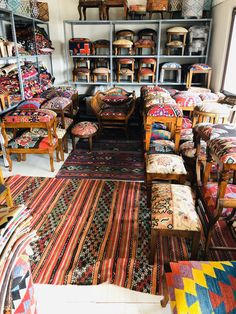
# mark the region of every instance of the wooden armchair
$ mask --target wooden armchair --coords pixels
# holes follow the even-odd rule
[[[57,161],[59,161],[59,152],[58,139],[56,131],[56,126],[57,122],[55,113],[49,110],[42,109],[34,110],[20,110],[20,109],[7,115],[3,118],[2,127],[2,134],[4,138],[5,143],[6,157],[9,164],[9,171],[12,171],[12,165],[11,154],[21,154],[25,157],[25,154],[49,154],[50,160],[51,171],[54,172],[53,155],[55,150],[56,152]],[[15,130],[24,129],[29,129],[23,132],[20,136],[16,136],[16,137],[9,141],[7,136],[6,129],[11,129]],[[36,128],[38,130],[42,130],[42,135],[40,131],[34,132],[31,131]]]
[[[91,103],[91,107],[97,118],[99,123],[100,131],[104,128],[119,128],[123,129],[128,137],[128,123],[131,116],[134,111],[136,99],[135,92],[128,92],[121,88],[112,88],[105,92],[98,91],[92,99]]]

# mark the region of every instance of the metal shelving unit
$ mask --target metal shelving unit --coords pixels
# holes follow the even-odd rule
[[[174,19],[152,20],[125,20],[103,21],[90,21],[64,20],[65,55],[66,62],[67,82],[68,84],[85,86],[86,85],[107,85],[111,86],[132,85],[136,86],[145,85],[154,85],[146,81],[132,83],[127,81],[122,81],[118,83],[115,79],[114,71],[114,62],[119,58],[134,58],[138,60],[141,58],[155,58],[157,61],[156,78],[155,85],[181,86],[185,86],[187,82],[177,83],[169,81],[161,83],[159,81],[159,65],[163,62],[170,62],[170,60],[183,64],[190,59],[192,63],[207,63],[212,29],[212,19]],[[209,33],[207,46],[205,55],[166,55],[164,51],[166,45],[162,42],[166,34],[166,30],[170,27],[177,26],[189,27],[195,25],[209,25]],[[149,54],[145,55],[114,55],[112,42],[115,40],[115,34],[117,30],[130,28],[134,30],[134,26],[137,31],[143,28],[152,28],[157,31],[156,48],[156,53],[152,55]],[[71,76],[72,72],[72,61],[77,58],[87,58],[89,59],[104,58],[110,59],[110,68],[111,74],[109,83],[103,82],[86,82],[80,81],[76,82],[72,82]],[[108,34],[107,39],[110,40],[110,46],[109,55],[87,55],[69,56],[69,39],[75,37],[87,37],[93,41],[106,37],[101,35],[100,38],[97,37],[96,28],[92,28],[95,32],[84,31],[83,27],[90,26],[95,26],[97,25],[107,27]],[[200,85],[198,82],[193,85]]]
[[[6,22],[11,29],[11,36],[14,43],[15,52],[15,56],[10,57],[6,57],[0,58],[0,64],[6,64],[14,62],[17,64],[18,72],[18,76],[20,88],[20,93],[23,100],[24,98],[24,81],[22,77],[21,62],[25,60],[25,61],[30,60],[30,61],[34,60],[37,68],[39,68],[40,58],[47,59],[50,65],[50,71],[53,76],[53,71],[52,58],[51,54],[38,54],[37,50],[35,32],[37,25],[43,25],[46,29],[46,31],[50,38],[49,27],[49,23],[27,16],[16,13],[6,9],[0,9],[0,27],[3,37],[7,37],[6,36],[5,24]],[[36,54],[32,55],[20,55],[19,52],[17,42],[16,27],[20,24],[29,24],[33,26],[34,38],[34,47]],[[37,79],[40,80],[38,74]]]

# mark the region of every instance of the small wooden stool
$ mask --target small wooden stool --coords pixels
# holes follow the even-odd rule
[[[142,81],[141,80],[141,77],[151,77],[152,82],[153,84],[155,80],[156,68],[156,63],[157,63],[156,59],[152,58],[144,58],[140,60],[140,63],[138,73],[138,82]],[[146,65],[148,65],[147,67],[143,67],[144,63]]]
[[[196,211],[191,187],[183,185],[166,183],[164,184],[153,184],[152,191],[151,225],[151,236],[150,259],[150,264],[154,264],[155,255],[157,246],[157,240],[158,236],[175,236],[193,239],[192,246],[191,259],[196,259],[200,242],[201,232],[201,223]]]
[[[77,59],[79,60],[75,61],[75,66],[73,72],[73,82],[79,81],[80,78],[85,77],[87,82],[90,82],[90,60],[86,59]]]
[[[186,42],[187,35],[188,31],[186,28],[182,27],[173,27],[168,29],[167,30],[167,54],[170,55],[171,50],[174,49],[181,49],[182,55],[184,55],[184,53]],[[174,36],[174,40],[173,38],[172,36]],[[176,39],[177,38],[179,39]]]
[[[123,7],[124,9],[124,19],[127,19],[128,15],[128,7],[127,0],[105,0],[103,3],[103,19],[105,20],[109,20],[109,10],[110,8],[119,7]]]
[[[76,148],[75,143],[75,137],[84,138],[84,139],[88,139],[89,143],[89,150],[92,151],[92,138],[96,135],[98,131],[98,125],[92,122],[84,121],[78,123],[73,127],[71,131],[72,137],[72,141],[73,149],[75,149]]]
[[[102,20],[103,18],[103,1],[101,0],[80,0],[79,2],[78,9],[80,17],[80,20],[82,20],[82,8],[83,10],[84,20],[86,20],[86,9],[89,8],[98,8],[99,10],[99,19]]]
[[[212,72],[212,68],[206,64],[193,64],[189,70],[188,75],[187,73],[187,78],[186,87],[189,88],[191,87],[193,74],[205,74],[206,76],[206,85],[209,90],[210,85]]]
[[[160,78],[160,82],[162,83],[164,82],[165,72],[166,71],[172,71],[177,72],[176,79],[176,83],[181,83],[181,70],[182,68],[180,64],[178,63],[173,62],[169,62],[164,64],[163,64],[161,69]]]
[[[110,45],[110,41],[105,39],[101,39],[97,40],[93,42],[94,50],[94,55],[99,54],[102,49],[104,50],[108,50],[108,54],[109,56]]]
[[[129,40],[125,39],[118,39],[114,41],[113,40],[114,51],[115,55],[121,55],[121,51],[122,47],[124,49],[128,49],[128,54],[131,55],[132,55],[133,51],[132,46],[133,48],[133,42]]]
[[[117,59],[117,81],[120,82],[120,77],[125,76],[131,77],[131,82],[133,82],[134,78],[134,59],[132,58],[121,58]],[[131,66],[131,68],[128,68],[128,66]],[[127,67],[122,67],[124,65]]]
[[[142,20],[143,18],[146,14],[146,5],[130,5],[129,8],[129,15],[132,21],[133,20],[140,19]]]

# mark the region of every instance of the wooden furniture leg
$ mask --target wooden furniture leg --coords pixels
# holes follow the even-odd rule
[[[208,75],[207,87],[209,90],[211,81],[212,70],[209,70]]]
[[[83,10],[84,20],[86,20],[86,7],[83,7]]]
[[[55,171],[54,167],[54,163],[53,152],[50,152],[49,154],[50,160],[50,164],[51,172],[54,172]]]
[[[78,8],[80,19],[81,21],[82,19],[82,8],[79,4],[78,7]]]
[[[163,286],[163,293],[164,297],[161,301],[161,305],[162,307],[166,307],[167,304],[169,300],[169,297],[167,284],[165,275],[164,273],[162,278]]]
[[[159,233],[158,230],[152,228],[151,231],[151,242],[150,251],[149,264],[152,265],[154,264],[156,251],[157,245],[157,238]]]
[[[72,138],[72,145],[74,151],[76,147],[75,144],[75,136],[73,134],[71,138]]]
[[[195,232],[193,233],[192,242],[191,260],[196,260],[197,258],[199,247],[201,235],[201,234],[200,230],[199,232]]]
[[[91,153],[92,150],[92,137],[91,135],[88,139],[89,143],[89,149]]]

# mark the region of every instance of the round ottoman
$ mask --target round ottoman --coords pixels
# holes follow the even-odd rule
[[[98,127],[95,123],[86,121],[85,121],[77,123],[71,130],[72,137],[72,141],[73,149],[75,149],[75,137],[84,138],[84,139],[88,139],[89,143],[89,148],[91,152],[92,148],[92,137],[96,135],[98,131]]]

